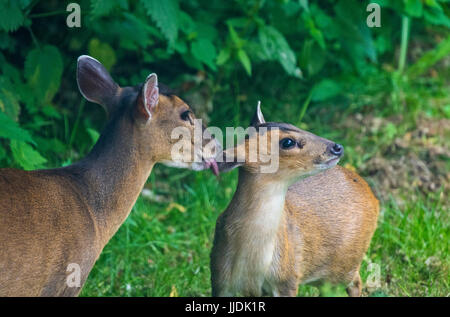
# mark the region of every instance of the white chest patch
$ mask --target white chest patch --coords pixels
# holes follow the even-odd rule
[[[271,271],[270,268],[273,262],[278,229],[283,211],[285,198],[285,192],[273,191],[264,193],[265,199],[254,204],[250,204],[250,209],[254,208],[251,212],[245,211],[246,215],[238,229],[234,235],[235,241],[232,242],[236,252],[233,252],[231,282],[232,287],[236,292],[257,294],[261,292],[264,281],[268,278]]]

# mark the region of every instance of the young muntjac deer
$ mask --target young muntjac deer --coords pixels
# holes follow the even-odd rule
[[[78,58],[77,81],[81,94],[88,100],[102,105],[107,111],[110,118],[97,143],[86,157],[73,165],[57,169],[26,171],[0,168],[0,296],[76,296],[80,291],[89,273],[104,247],[128,216],[156,162],[172,163],[171,148],[175,142],[185,142],[191,145],[194,141],[194,116],[189,106],[178,97],[159,90],[156,74],[149,75],[143,85],[122,88],[117,85],[103,66],[96,60],[88,56],[82,56]],[[201,158],[192,163],[175,163],[180,166],[198,170],[217,166],[211,155],[205,158],[205,140],[197,147],[193,147],[195,156]],[[172,140],[171,133],[175,127],[183,127],[191,132],[192,139]],[[79,272],[78,283],[76,276],[67,284],[68,276]]]
[[[224,154],[236,156],[235,152],[246,153],[242,162],[219,162],[219,170],[224,171],[240,166],[237,188],[229,207],[218,217],[211,257],[212,296],[232,296],[236,295],[253,296],[296,296],[299,284],[325,281],[348,284],[347,292],[351,296],[360,296],[362,287],[359,272],[360,265],[376,228],[379,205],[367,183],[355,173],[336,165],[343,153],[343,146],[284,123],[265,123],[259,104],[252,123],[257,132],[250,136],[242,143],[233,148],[225,149]],[[249,161],[250,141],[264,137],[273,138],[275,131],[279,136],[275,143],[279,150],[279,169],[273,173],[260,173],[261,160]],[[268,146],[267,153],[271,151]]]

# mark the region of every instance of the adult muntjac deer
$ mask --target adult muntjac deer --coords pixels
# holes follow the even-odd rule
[[[82,56],[78,58],[77,79],[80,92],[88,100],[102,105],[107,111],[110,118],[97,143],[86,157],[73,165],[56,169],[29,171],[10,169],[0,169],[0,296],[76,296],[80,291],[91,269],[104,247],[128,216],[155,163],[160,162],[171,163],[171,146],[176,142],[184,142],[190,146],[194,141],[194,116],[189,106],[178,97],[159,90],[156,74],[149,75],[143,85],[122,88],[117,85],[103,66],[96,60],[88,56]],[[181,166],[198,170],[217,166],[211,155],[204,157],[206,139],[196,147],[188,147],[195,150],[196,162],[176,163]],[[191,132],[192,139],[172,140],[171,133],[175,127],[183,127]],[[70,286],[66,281],[72,270],[75,274],[79,267],[79,287],[75,287],[77,280],[75,276]]]
[[[355,173],[336,165],[343,153],[342,146],[285,123],[266,123],[258,105],[252,124],[256,129],[244,142],[224,151],[225,155],[239,156],[243,162],[219,162],[219,170],[224,171],[240,166],[237,189],[228,208],[218,217],[211,257],[212,296],[231,296],[235,295],[254,296],[268,295],[275,296],[296,296],[299,284],[324,281],[348,283],[347,293],[351,296],[360,296],[362,287],[359,272],[360,265],[376,228],[379,205],[367,183]],[[269,146],[275,135],[279,136],[275,143],[279,152],[279,166],[275,173],[262,173],[259,169],[263,166],[262,159],[248,160],[251,141],[261,144],[258,140],[267,136],[267,149],[259,148],[269,155],[273,152]]]

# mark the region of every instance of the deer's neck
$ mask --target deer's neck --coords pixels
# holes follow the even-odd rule
[[[280,182],[272,182],[265,179],[264,175],[250,173],[240,168],[237,189],[232,201],[234,217],[240,221],[249,222],[249,225],[260,230],[262,234],[274,233],[277,231],[283,212],[288,185]]]
[[[151,156],[146,157],[143,153],[139,140],[137,128],[132,123],[131,118],[120,116],[110,122],[92,150],[83,160],[71,167],[80,177],[88,205],[91,209],[100,234],[100,240],[104,246],[126,219],[131,211],[154,165],[154,161]]]
[[[233,263],[232,276],[237,280],[247,279],[250,287],[259,288],[264,279],[272,262],[277,242],[277,236],[284,214],[284,204],[288,186],[285,184],[266,181],[261,174],[251,174],[240,168],[238,185],[235,194],[227,212],[231,212],[227,218],[232,223],[228,223],[227,227],[232,229],[230,236],[234,256]]]

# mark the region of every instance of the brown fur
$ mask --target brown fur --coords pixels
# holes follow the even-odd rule
[[[323,168],[323,163],[334,157],[328,151],[331,142],[298,129],[283,129],[280,124],[280,139],[289,137],[305,143],[304,147],[287,150],[280,150],[279,163],[279,170],[272,174],[263,174],[258,172],[259,162],[253,163],[245,161],[240,168],[238,185],[234,196],[228,207],[218,218],[211,258],[211,275],[213,296],[230,296],[234,295],[255,296],[267,295],[278,296],[296,296],[299,284],[328,281],[332,283],[345,283],[349,285],[347,291],[350,296],[360,296],[362,285],[359,274],[359,268],[376,227],[379,205],[367,183],[357,174],[339,166],[332,167],[322,172],[297,181],[299,177],[304,177]],[[247,141],[235,148],[244,147],[248,150]]]
[[[190,109],[179,97],[159,95],[159,101],[151,109],[151,119],[147,121],[138,107],[142,107],[140,87],[121,88],[111,83],[101,86],[119,89],[115,92],[109,92],[108,97],[98,95],[105,90],[90,86],[99,82],[85,81],[79,67],[80,88],[87,99],[102,103],[105,97],[108,103],[105,107],[109,111],[111,118],[94,148],[83,160],[68,167],[47,170],[27,171],[0,169],[0,291],[0,296],[75,296],[79,293],[102,249],[128,216],[155,163],[170,160],[172,143],[171,132],[175,126],[184,126],[193,131],[192,123],[180,120],[180,113]],[[66,280],[70,272],[65,271],[70,263],[77,263],[81,268],[81,287],[68,287]],[[94,64],[95,68],[86,65],[89,76],[95,76],[98,72],[106,72],[100,64]],[[103,73],[99,77],[113,80]],[[91,59],[86,63],[94,63]],[[189,143],[194,140],[184,140]]]

